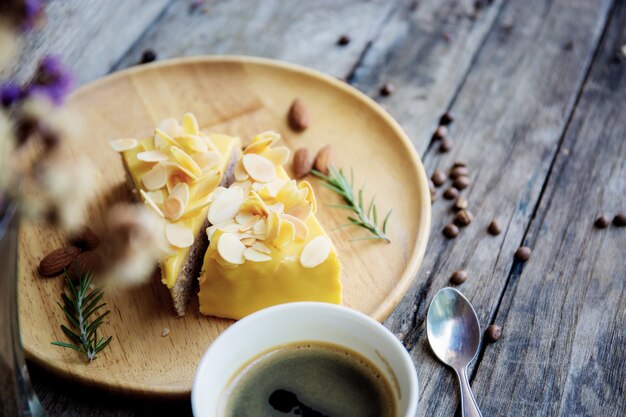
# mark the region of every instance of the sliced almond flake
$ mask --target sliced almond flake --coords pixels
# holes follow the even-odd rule
[[[172,146],[170,149],[174,158],[178,163],[179,166],[185,173],[190,172],[197,179],[201,174],[201,170],[197,163],[185,152],[177,146]]]
[[[284,209],[284,205],[281,203],[280,202],[270,205],[268,205],[267,208],[271,211],[278,213],[278,214],[283,213]]]
[[[323,263],[328,257],[332,248],[332,244],[329,238],[325,236],[318,236],[306,244],[300,256],[300,262],[303,267],[308,268],[313,268]]]
[[[280,219],[278,215],[274,212],[270,212],[269,216],[267,217],[266,224],[267,231],[266,232],[267,240],[272,241],[278,236],[280,225]]]
[[[298,187],[301,190],[307,190],[307,193],[306,200],[310,202],[312,211],[314,214],[317,210],[317,205],[314,191],[311,184],[307,181],[305,180],[299,182]]]
[[[212,138],[214,136],[225,136],[227,135],[222,135],[211,133],[210,132],[209,136],[200,136],[200,138],[204,141],[207,146],[208,151],[214,151],[220,153],[221,156],[222,154],[215,144]]]
[[[268,197],[270,197],[275,198],[277,195],[279,191],[288,181],[289,180],[281,179],[276,179],[264,185],[267,192]]]
[[[164,214],[151,197],[145,191],[140,189],[139,191],[141,196],[143,197],[145,203],[147,204],[156,211],[158,215],[164,218],[165,216]]]
[[[255,235],[260,236],[265,237],[267,233],[267,224],[265,220],[261,219],[254,225],[252,229]]]
[[[212,169],[220,166],[222,161],[222,157],[220,153],[215,151],[210,151],[208,152],[204,152],[191,155],[194,160],[203,171],[207,169]]]
[[[213,224],[219,224],[228,220],[234,219],[239,210],[239,208],[242,204],[244,200],[243,192],[241,188],[236,186],[232,186],[219,194],[213,201],[209,207],[208,214],[208,220]]]
[[[159,190],[155,191],[148,191],[146,194],[157,204],[162,204],[164,201],[164,194],[162,190]]]
[[[256,154],[245,154],[242,158],[243,165],[248,174],[255,180],[261,182],[268,182],[276,178],[276,172],[274,164],[266,158]]]
[[[259,221],[260,217],[261,216],[248,212],[244,212],[240,211],[236,216],[235,218],[236,222],[242,226],[249,226],[251,227]]]
[[[236,180],[238,181],[242,181],[246,180],[250,177],[249,176],[243,165],[243,162],[240,160],[237,164],[234,171],[234,175]]]
[[[245,238],[241,239],[241,242],[247,247],[251,247],[256,241],[256,239],[252,237],[248,238]]]
[[[237,223],[231,220],[224,223],[218,225],[220,230],[231,233],[236,234],[240,233],[240,230],[239,230],[241,226]]]
[[[194,135],[184,135],[184,136],[177,138],[177,142],[185,149],[193,153],[202,152],[207,152],[208,147],[205,141],[201,137]]]
[[[254,262],[263,262],[270,261],[272,258],[268,255],[260,252],[252,248],[246,248],[244,252],[244,256],[246,260]]]
[[[181,170],[180,167],[175,164],[167,161],[161,163],[166,169],[168,176],[166,186],[169,193],[176,185],[180,183],[185,183],[193,181],[193,177],[190,176],[186,173]]]
[[[165,186],[167,182],[168,178],[167,172],[165,168],[161,163],[157,163],[142,177],[142,181],[146,189],[150,191],[157,190]]]
[[[133,149],[138,146],[139,142],[133,138],[123,138],[121,139],[117,139],[109,141],[111,148],[117,152],[123,152],[128,150]]]
[[[287,147],[281,146],[280,147],[270,148],[261,154],[268,159],[277,166],[281,166],[286,164],[289,160],[290,155],[290,151]]]
[[[296,238],[299,240],[305,240],[308,236],[308,228],[305,222],[293,216],[286,214],[282,214],[280,218],[290,221],[294,225]]]
[[[196,117],[191,113],[187,113],[183,116],[182,125],[185,134],[192,135],[198,135],[199,131],[198,123]]]
[[[149,150],[147,151],[141,152],[137,154],[137,159],[141,161],[148,162],[157,162],[164,161],[169,159],[168,155],[158,150]]]
[[[163,207],[165,215],[170,219],[175,221],[179,219],[184,214],[185,205],[181,199],[177,197],[170,195],[165,201]]]
[[[268,131],[257,135],[252,140],[249,145],[245,148],[244,153],[261,153],[274,143],[280,139],[280,135],[277,133],[272,131]]]
[[[182,134],[182,128],[179,123],[175,118],[170,118],[162,120],[159,124],[158,129],[159,129],[171,138],[176,137]]]
[[[273,243],[277,248],[281,249],[286,247],[290,245],[294,241],[295,237],[295,228],[294,224],[287,220],[280,220],[279,232]]]
[[[189,187],[185,182],[180,182],[173,187],[169,196],[177,198],[182,202],[183,206],[185,206],[188,204],[190,195]]]
[[[159,148],[159,149],[163,149],[163,147],[175,146],[179,146],[179,145],[176,140],[165,132],[158,128],[156,129],[155,130],[155,146]],[[159,138],[160,143],[157,143],[157,138]]]
[[[307,221],[312,212],[312,207],[310,203],[305,201],[306,202],[299,203],[291,207],[284,212],[287,214],[293,216],[305,222]]]
[[[251,247],[259,252],[266,254],[270,254],[271,253],[271,249],[263,243],[258,241],[251,246]]]
[[[256,192],[250,191],[249,195],[245,199],[239,210],[241,212],[245,212],[253,214],[253,215],[266,216],[269,214],[269,210],[264,202]]]
[[[206,231],[209,242],[211,240],[214,233],[218,230],[218,226],[216,225],[212,225],[208,227],[207,227]]]
[[[223,177],[217,173],[211,173],[210,175],[206,175],[203,179],[199,179],[194,191],[194,200],[206,199],[207,203],[214,200],[216,198],[218,190],[218,185]],[[220,187],[223,191],[226,188]]]
[[[183,225],[174,223],[175,224],[168,224],[166,227],[166,236],[169,243],[178,248],[185,248],[190,246],[194,243],[194,238],[192,230]]]
[[[256,192],[258,192],[263,188],[265,184],[261,182],[253,182],[251,185],[251,189]]]
[[[217,245],[218,252],[222,259],[232,264],[243,264],[245,261],[244,257],[245,245],[240,241],[238,237],[231,233],[223,233],[219,238]]]

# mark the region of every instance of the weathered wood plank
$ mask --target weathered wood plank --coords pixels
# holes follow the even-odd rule
[[[408,133],[420,154],[426,150],[441,114],[448,108],[467,72],[468,68],[494,22],[503,3],[499,0],[487,2],[444,0],[413,2],[395,12],[350,79],[353,85],[375,98],[390,111]],[[378,90],[386,83],[392,83],[396,88],[394,94],[384,98]],[[498,25],[507,24],[500,19]],[[477,8],[478,3],[484,5]]]
[[[67,66],[73,70],[78,83],[83,83],[105,75],[164,9],[170,0],[116,0],[100,1],[78,0],[51,0],[46,3],[45,10],[46,19],[44,25],[38,30],[30,32],[23,40],[21,55],[14,65],[5,72],[11,74],[17,79],[24,80],[30,76],[39,58],[48,53],[58,54]]]
[[[554,155],[597,45],[611,4],[609,0],[578,1],[555,0],[548,5],[538,1],[530,2],[513,0],[503,5],[494,30],[490,32],[452,105],[456,118],[449,134],[456,144],[449,153],[441,154],[432,146],[425,156],[426,168],[431,172],[437,167],[447,170],[455,159],[467,161],[473,184],[462,193],[469,199],[469,209],[475,217],[471,225],[461,230],[459,238],[447,240],[441,233],[443,226],[452,221],[451,201],[441,199],[441,189],[433,211],[433,230],[428,251],[419,276],[400,305],[385,324],[399,335],[410,349],[417,366],[424,399],[418,415],[451,416],[458,404],[457,383],[452,374],[436,361],[428,346],[423,324],[429,301],[438,289],[449,284],[449,278],[453,271],[463,268],[469,272],[471,278],[460,287],[476,307],[481,323],[487,324],[493,315],[513,263],[513,254],[520,244],[538,201]],[[485,229],[493,218],[498,218],[505,232],[498,236],[489,236]],[[483,403],[480,390],[477,394],[479,404]],[[520,23],[509,26],[513,19]]]
[[[527,416],[532,415],[573,416],[623,415],[626,407],[626,229],[613,226],[601,231],[593,227],[594,218],[602,214],[613,215],[626,209],[626,120],[623,115],[626,104],[626,62],[616,64],[612,59],[626,41],[626,2],[617,2],[616,10],[569,127],[537,213],[525,240],[534,250],[532,259],[521,269],[516,267],[495,322],[503,327],[503,338],[497,343],[486,348],[473,385],[483,398],[485,415]]]
[[[219,0],[191,9],[189,2],[174,2],[159,20],[129,52],[116,68],[123,68],[134,64],[146,48],[157,52],[159,59],[183,56],[213,54],[229,54],[252,55],[279,59],[308,66],[336,76],[343,76],[350,72],[366,44],[375,38],[380,28],[392,10],[396,7],[396,3],[382,0],[367,1],[353,0],[339,2],[330,0],[316,1],[269,1],[263,0],[245,1]],[[342,34],[350,35],[351,41],[347,46],[337,46],[337,41]]]

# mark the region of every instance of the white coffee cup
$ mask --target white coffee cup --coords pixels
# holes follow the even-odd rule
[[[348,308],[325,303],[307,302],[299,302],[275,306],[257,312],[235,323],[218,337],[205,354],[196,372],[192,390],[192,408],[195,417],[215,417],[219,415],[223,392],[232,378],[247,362],[261,354],[282,345],[306,341],[316,341],[334,344],[356,351],[373,362],[391,384],[396,405],[397,417],[412,417],[416,414],[418,399],[418,384],[416,372],[409,354],[395,336],[382,325],[365,315]]]

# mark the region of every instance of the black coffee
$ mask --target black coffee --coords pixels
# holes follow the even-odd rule
[[[396,417],[394,398],[390,384],[382,374],[368,359],[353,351],[334,345],[315,342],[287,345],[261,355],[244,366],[233,379],[222,395],[221,417],[285,417],[289,416],[310,417]]]

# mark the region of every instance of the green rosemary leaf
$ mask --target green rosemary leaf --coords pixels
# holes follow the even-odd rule
[[[373,223],[376,224],[378,223],[377,218],[377,210],[375,205],[373,208]]]
[[[80,336],[70,330],[70,329],[63,325],[61,325],[61,328],[64,333],[68,338],[73,340],[79,343],[82,341]]]
[[[383,222],[383,226],[382,227],[383,233],[386,233],[388,221],[390,216],[392,212],[392,210],[390,210],[386,216]]]
[[[74,317],[72,313],[71,313],[60,304],[62,303],[57,302],[57,304],[62,310],[67,319],[71,322],[70,323],[76,327],[79,327],[79,323],[78,322]]]
[[[371,213],[374,206],[374,204],[376,196],[373,196],[368,208],[367,215],[367,217],[371,217]]]
[[[112,337],[111,335],[108,339],[104,340],[104,338],[101,338],[96,347],[96,353],[98,353],[108,346],[112,339]]]
[[[51,342],[52,346],[53,345],[71,349],[81,352],[83,351],[78,347],[74,345],[68,343],[62,342]]]

